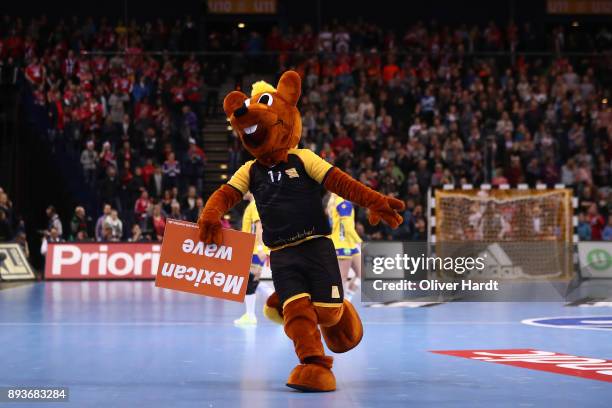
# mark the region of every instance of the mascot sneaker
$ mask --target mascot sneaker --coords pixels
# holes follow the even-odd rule
[[[336,380],[334,375],[329,368],[316,364],[299,364],[291,372],[286,384],[289,387],[304,392],[328,392],[336,390]]]
[[[291,388],[304,392],[328,392],[336,390],[336,378],[331,370],[333,363],[333,357],[324,356],[314,356],[306,358],[303,363],[296,366],[289,375],[286,385]]]

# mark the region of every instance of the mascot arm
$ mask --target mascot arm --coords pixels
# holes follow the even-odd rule
[[[337,167],[333,167],[327,173],[324,180],[324,186],[327,190],[335,193],[347,200],[351,201],[363,207],[368,208],[369,212],[368,221],[373,225],[377,225],[382,220],[395,229],[402,223],[403,219],[397,212],[404,210],[404,204],[401,200],[388,196],[379,193],[359,182]]]
[[[242,200],[242,196],[239,191],[227,184],[224,184],[211,195],[199,216],[198,223],[200,231],[200,240],[205,243],[214,243],[218,245],[222,244],[222,227],[220,221],[224,214]]]
[[[212,194],[201,212],[198,220],[198,224],[200,231],[200,241],[207,243],[214,243],[218,245],[222,243],[222,229],[220,221],[224,214],[242,200],[244,194],[248,191],[249,185],[249,172],[252,162],[246,162],[234,175],[227,184],[223,185]]]
[[[371,224],[376,225],[382,220],[388,224],[393,228],[397,228],[402,223],[403,219],[397,212],[404,210],[404,204],[401,200],[381,194],[364,185],[341,170],[333,166],[311,151],[307,149],[296,149],[291,151],[299,156],[311,178],[324,185],[327,190],[337,194],[341,197],[369,209],[369,215],[368,219]]]

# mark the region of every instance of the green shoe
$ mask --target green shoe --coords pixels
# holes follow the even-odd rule
[[[238,319],[234,320],[234,324],[238,326],[243,326],[256,325],[257,321],[256,317],[245,313]]]

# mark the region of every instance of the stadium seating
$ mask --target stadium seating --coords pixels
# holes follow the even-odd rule
[[[196,196],[206,196],[247,157],[229,130],[220,109],[219,97],[231,88],[249,85],[254,78],[273,79],[279,72],[292,67],[302,74],[304,87],[300,110],[304,115],[304,145],[381,192],[395,195],[408,203],[404,223],[397,231],[367,225],[364,212],[357,213],[359,231],[368,239],[425,239],[427,188],[450,184],[566,184],[579,196],[591,239],[601,239],[611,208],[612,113],[609,102],[610,60],[600,54],[573,53],[574,49],[598,53],[612,48],[611,34],[604,28],[578,35],[557,30],[547,38],[539,38],[529,25],[441,26],[416,22],[397,32],[385,32],[374,24],[349,22],[315,32],[308,26],[267,32],[210,32],[205,44],[199,44],[189,26],[163,22],[123,25],[102,18],[53,23],[39,17],[24,23],[9,19],[0,31],[0,60],[5,67],[18,67],[32,125],[58,156],[58,164],[83,192],[79,199],[89,214],[98,215],[105,202],[117,210],[124,225],[120,234],[107,237],[115,241],[129,238],[132,225],[139,224],[147,239],[160,239],[155,220],[169,217],[193,220],[197,213]],[[94,226],[89,224],[79,239],[95,239]],[[77,235],[64,229],[64,239],[77,239]],[[145,189],[149,197],[138,202]]]

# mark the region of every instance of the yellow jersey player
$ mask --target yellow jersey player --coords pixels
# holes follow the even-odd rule
[[[258,290],[263,291],[266,298],[274,291],[265,284],[260,285],[260,279],[262,268],[266,264],[269,253],[269,249],[263,244],[262,237],[262,226],[253,195],[248,191],[243,198],[250,202],[245,209],[242,220],[242,231],[256,235],[255,245],[253,251],[252,262],[250,268],[249,279],[245,299],[245,303],[246,311],[240,318],[235,320],[234,324],[241,326],[248,325],[255,325],[257,321],[255,313],[256,291]]]
[[[362,241],[355,229],[354,210],[352,203],[331,192],[327,207],[327,211],[330,218],[330,222],[332,230],[331,237],[335,247],[342,279],[345,290],[345,296],[349,301],[359,288],[360,284],[361,270],[361,258],[360,247]],[[352,267],[355,277],[349,281],[349,272]]]

